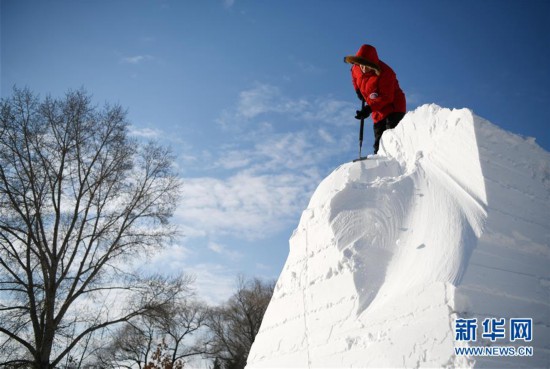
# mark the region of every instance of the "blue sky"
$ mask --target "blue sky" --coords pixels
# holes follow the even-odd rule
[[[198,293],[213,302],[228,297],[237,273],[276,279],[288,254],[288,240],[316,185],[338,165],[357,156],[358,123],[352,118],[359,103],[351,86],[349,68],[342,61],[344,55],[354,54],[363,42],[377,46],[380,58],[393,67],[407,96],[409,110],[428,102],[451,108],[469,107],[477,114],[510,131],[535,138],[542,147],[550,151],[548,107],[550,100],[550,2],[511,0],[423,1],[197,0],[193,1],[143,0],[48,1],[0,0],[1,21],[0,74],[1,97],[9,96],[12,86],[28,87],[41,95],[61,96],[69,89],[86,88],[96,103],[117,102],[128,109],[133,135],[158,140],[173,147],[185,186],[184,197],[174,219],[186,235],[181,241],[150,261],[149,266],[167,271],[185,270],[196,274]],[[372,145],[372,132],[368,127],[364,149],[368,152]]]

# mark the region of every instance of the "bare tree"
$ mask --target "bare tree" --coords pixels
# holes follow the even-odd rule
[[[96,352],[96,357],[95,362],[97,367],[106,368],[132,368],[136,367],[142,369],[150,360],[152,355],[155,351],[155,344],[157,333],[156,325],[154,319],[148,316],[145,316],[133,322],[128,322],[116,331],[109,343]]]
[[[204,333],[210,310],[202,303],[195,301],[182,301],[181,303],[174,306],[159,324],[160,332],[163,336],[168,346],[170,353],[169,359],[170,365],[174,366],[179,362],[185,362],[188,358],[200,355],[210,354],[212,351],[211,342]],[[185,342],[192,337],[193,335],[193,342]]]
[[[96,366],[107,368],[140,368],[155,367],[155,360],[162,361],[162,365],[171,368],[175,368],[185,363],[189,358],[212,353],[211,343],[206,333],[206,322],[209,310],[205,305],[191,299],[184,298],[155,315],[143,317],[137,321],[126,324],[114,334],[110,344],[97,352]]]
[[[181,184],[173,169],[173,158],[169,151],[155,144],[139,144],[129,138],[126,112],[119,106],[94,107],[85,91],[68,92],[63,99],[46,98],[41,102],[31,91],[14,89],[12,96],[0,102],[0,359],[5,366],[21,366],[39,368],[54,368],[92,333],[169,305],[186,284],[185,279],[142,278],[132,272],[132,261],[163,245],[176,235],[176,229],[167,222],[173,213]]]
[[[236,293],[223,305],[213,310],[208,323],[214,338],[213,346],[216,352],[215,361],[225,369],[241,369],[245,367],[249,351],[260,328],[263,317],[273,294],[275,284],[273,281],[265,282],[256,278],[249,280],[240,277]]]

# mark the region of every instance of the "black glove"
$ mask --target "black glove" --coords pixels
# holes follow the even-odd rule
[[[365,119],[369,117],[372,111],[372,109],[367,105],[366,104],[362,110],[358,110],[357,109],[355,118],[361,120],[361,119]]]
[[[356,90],[357,97],[358,97],[360,101],[365,101],[365,100],[360,90],[361,89],[356,89],[355,92]]]

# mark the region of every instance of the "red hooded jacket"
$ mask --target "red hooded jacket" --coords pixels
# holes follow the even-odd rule
[[[379,59],[375,48],[370,45],[362,45],[356,55],[370,62],[373,66],[378,67],[378,70],[370,69],[363,73],[358,65],[353,65],[351,71],[353,86],[356,90],[360,90],[366,102],[372,110],[372,118],[375,124],[384,119],[390,114],[396,112],[406,113],[406,101],[405,96],[399,85],[395,72],[387,65]]]

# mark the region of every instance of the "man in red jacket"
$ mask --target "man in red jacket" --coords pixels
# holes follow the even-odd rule
[[[394,129],[404,116],[406,111],[406,101],[405,96],[399,85],[395,72],[386,64],[378,58],[377,50],[372,45],[362,45],[355,56],[346,56],[345,61],[353,64],[351,71],[353,86],[359,99],[367,103],[363,109],[357,112],[356,119],[362,119],[366,118],[372,114],[375,141],[373,146],[375,155],[378,151],[380,139],[385,129]]]

